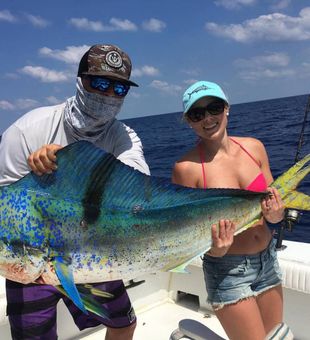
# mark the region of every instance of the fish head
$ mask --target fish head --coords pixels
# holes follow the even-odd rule
[[[0,275],[10,280],[21,283],[26,284],[33,282],[39,277],[44,270],[47,260],[47,250],[35,248],[26,245],[19,241],[11,242],[10,243],[0,240]]]

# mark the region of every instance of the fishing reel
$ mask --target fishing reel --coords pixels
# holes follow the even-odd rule
[[[299,222],[300,217],[302,214],[301,212],[295,209],[286,209],[285,212],[285,216],[283,222],[285,224],[285,228],[289,230],[290,231],[292,231],[295,224]]]
[[[284,230],[286,229],[292,232],[293,230],[294,225],[298,222],[300,218],[301,212],[295,209],[285,209],[285,213],[284,218],[280,225],[280,227],[278,233],[277,243],[276,246],[277,250],[283,250],[287,247],[283,245],[282,244],[282,243],[284,235]]]

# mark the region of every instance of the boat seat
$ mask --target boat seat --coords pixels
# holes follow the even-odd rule
[[[225,340],[225,339],[221,337],[206,326],[199,322],[195,320],[191,319],[184,319],[179,322],[179,326],[178,329],[174,330],[170,336],[170,340],[177,340],[185,338],[187,339],[198,340]]]

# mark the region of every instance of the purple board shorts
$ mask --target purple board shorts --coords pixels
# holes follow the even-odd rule
[[[100,302],[110,312],[110,319],[105,319],[92,313],[85,314],[73,304],[71,300],[58,291],[55,287],[48,285],[29,284],[25,285],[15,282],[7,280],[6,283],[7,305],[7,313],[9,318],[11,329],[12,339],[27,339],[36,340],[40,339],[51,340],[57,339],[56,310],[58,301],[62,298],[73,318],[75,323],[80,330],[91,327],[94,327],[102,324],[108,327],[117,328],[127,327],[136,321],[135,313],[122,280],[111,281],[102,283],[91,284],[92,286],[113,294],[113,298],[98,298]]]

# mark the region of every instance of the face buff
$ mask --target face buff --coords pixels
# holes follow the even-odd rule
[[[112,122],[120,111],[125,97],[107,96],[89,92],[84,89],[80,76],[77,79],[77,92],[75,97],[68,99],[65,108],[64,120],[66,131],[76,140],[87,140],[93,142],[99,139],[104,132],[108,122]]]

